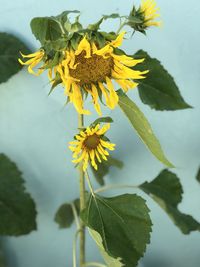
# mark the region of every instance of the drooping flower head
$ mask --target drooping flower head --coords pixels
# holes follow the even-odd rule
[[[114,150],[115,144],[110,143],[106,137],[105,139],[105,134],[108,130],[110,128],[110,124],[105,124],[101,129],[99,124],[96,124],[98,125],[92,127],[88,127],[75,136],[75,141],[70,142],[70,144],[69,149],[73,152],[73,156],[74,160],[71,162],[76,163],[84,162],[83,163],[83,170],[85,171],[88,166],[89,161],[93,167],[96,171],[98,167],[97,162],[101,164],[102,160],[106,160],[109,155],[108,150]]]
[[[138,80],[145,78],[145,74],[149,71],[142,71],[134,70],[134,66],[141,62],[145,59],[134,59],[133,57],[127,56],[124,52],[118,51],[118,47],[121,46],[125,32],[123,32],[118,35],[114,35],[115,37],[105,41],[104,45],[100,45],[98,41],[94,38],[90,38],[87,33],[80,38],[76,46],[67,46],[64,50],[55,52],[53,57],[45,54],[45,50],[43,49],[31,55],[21,55],[25,58],[31,58],[26,62],[20,61],[21,64],[26,65],[30,65],[28,69],[30,73],[39,75],[46,69],[48,69],[48,75],[53,87],[61,83],[65,89],[64,91],[70,102],[73,103],[77,111],[81,114],[90,114],[90,111],[84,109],[84,97],[91,95],[94,106],[98,114],[101,115],[101,109],[99,100],[103,101],[109,109],[114,109],[118,103],[118,97],[113,82],[117,83],[125,92],[136,87],[138,84]],[[43,59],[44,63],[35,74],[33,70]]]
[[[156,20],[160,15],[158,14],[159,8],[157,8],[155,0],[142,0],[141,6],[140,6],[139,10],[140,12],[143,16],[144,21],[143,23],[146,28],[153,26],[160,26],[161,24],[161,22]]]

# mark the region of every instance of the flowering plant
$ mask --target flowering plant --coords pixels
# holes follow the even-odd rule
[[[104,176],[109,170],[110,166],[122,167],[123,163],[111,157],[110,152],[117,148],[106,135],[106,134],[114,120],[110,117],[103,116],[102,105],[109,109],[120,108],[142,141],[156,158],[169,168],[175,167],[166,157],[157,138],[144,114],[129,96],[129,90],[138,88],[141,101],[156,110],[174,110],[190,108],[181,95],[172,77],[164,68],[158,60],[149,56],[145,51],[140,50],[133,55],[129,55],[120,48],[123,42],[129,35],[124,29],[131,28],[132,36],[137,32],[146,34],[150,27],[161,25],[157,8],[154,0],[142,0],[140,7],[134,5],[128,16],[122,16],[118,14],[105,15],[98,21],[85,27],[80,23],[80,12],[76,10],[64,12],[57,16],[34,18],[31,22],[31,30],[42,46],[34,53],[27,54],[21,53],[20,64],[28,66],[28,72],[37,76],[47,71],[52,93],[61,84],[66,98],[66,104],[72,104],[78,115],[78,123],[77,132],[69,145],[75,165],[79,172],[80,190],[80,197],[71,203],[64,203],[56,213],[55,219],[61,227],[69,227],[75,219],[77,227],[74,244],[73,257],[73,266],[104,266],[115,267],[125,266],[130,267],[137,266],[139,260],[143,256],[150,239],[152,224],[146,202],[142,197],[135,194],[125,194],[112,197],[104,197],[100,194],[107,190],[117,188],[126,188],[139,189],[154,199],[167,213],[184,234],[200,230],[200,224],[193,217],[180,212],[178,206],[182,199],[183,190],[178,177],[169,170],[165,169],[151,182],[145,182],[140,185],[104,185]],[[86,228],[96,243],[104,259],[106,265],[99,263],[86,261],[85,252],[85,230]],[[112,32],[101,31],[102,22],[109,19],[120,19],[120,27]],[[98,118],[89,125],[84,125],[84,115],[89,116],[92,111],[87,109],[88,100],[92,101]],[[90,170],[102,187],[94,190]],[[79,265],[77,265],[76,242],[79,237]],[[76,16],[73,22],[68,18],[71,14]],[[116,89],[117,85],[121,89]]]

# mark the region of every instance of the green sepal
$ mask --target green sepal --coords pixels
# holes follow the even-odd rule
[[[127,117],[130,122],[131,126],[136,130],[136,132],[139,136],[143,142],[155,157],[164,164],[169,167],[174,167],[174,165],[170,162],[169,161],[164,154],[160,144],[158,140],[154,134],[150,124],[144,115],[134,102],[133,102],[121,89],[117,91],[119,98],[119,103],[118,103],[123,112]]]
[[[99,49],[100,48],[104,47],[106,43],[106,38],[105,40],[104,34],[103,36],[100,32],[96,32],[94,33],[95,37],[93,38],[95,42],[99,45]]]
[[[101,30],[100,34],[101,32],[101,36],[102,34],[106,40],[111,41],[115,40],[117,38],[117,34],[115,32],[111,32],[107,33],[108,32],[102,32]]]
[[[175,224],[179,228],[183,234],[188,234],[192,231],[200,231],[200,223],[195,220],[192,216],[184,214],[178,210],[178,206],[182,200],[183,189],[179,179],[175,174],[167,170],[163,170],[152,182],[146,182],[140,185],[140,189],[141,189],[150,196],[154,200],[164,209]]]
[[[98,31],[100,27],[100,26],[102,23],[104,19],[103,16],[99,21],[93,24],[89,24],[87,28],[92,31]]]
[[[51,69],[59,64],[60,61],[62,57],[62,54],[60,52],[56,52],[53,57],[54,58],[48,59],[47,60],[47,64],[45,64],[44,68],[47,69]]]

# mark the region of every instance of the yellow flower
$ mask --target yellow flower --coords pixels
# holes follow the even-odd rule
[[[160,26],[161,24],[161,22],[159,21],[155,21],[156,18],[160,16],[157,12],[160,9],[156,7],[156,3],[155,0],[142,0],[142,1],[139,11],[140,9],[140,13],[143,13],[144,19],[144,25],[145,27],[156,26]]]
[[[118,96],[115,90],[113,82],[114,81],[126,92],[130,89],[134,88],[138,85],[137,80],[145,78],[145,74],[149,71],[139,71],[132,69],[136,64],[143,62],[144,59],[134,59],[124,54],[120,55],[116,54],[115,49],[121,45],[123,41],[125,32],[121,32],[114,41],[107,41],[104,47],[100,48],[97,42],[89,40],[85,35],[78,44],[76,50],[70,47],[60,53],[62,53],[60,61],[53,67],[49,68],[48,72],[48,76],[52,84],[57,81],[61,82],[65,89],[65,94],[74,105],[77,111],[81,114],[90,114],[90,111],[84,109],[84,96],[89,94],[92,98],[92,101],[96,110],[99,115],[102,115],[99,99],[104,100],[105,104],[111,109],[114,109],[118,103]],[[34,73],[32,69],[34,67],[43,59],[45,51],[41,50],[32,55],[22,56],[32,58],[26,62],[19,61],[24,65],[29,65],[29,72]],[[38,70],[37,75],[43,72],[44,67],[47,62]]]
[[[119,55],[115,54],[114,49],[122,44],[123,39],[125,32],[119,34],[115,40],[109,42],[102,48],[98,48],[95,42],[89,42],[85,35],[78,45],[76,52],[72,48],[70,51],[66,51],[64,60],[60,63],[57,69],[59,73],[65,88],[65,93],[73,103],[78,112],[84,114],[89,114],[89,111],[83,109],[83,100],[82,91],[92,96],[94,106],[98,114],[101,115],[101,109],[98,100],[100,95],[103,95],[106,105],[111,109],[115,108],[118,103],[118,96],[115,90],[112,80],[115,80],[126,93],[130,88],[135,88],[138,84],[135,80],[146,78],[143,76],[149,71],[137,71],[130,68],[135,66],[137,64],[143,62],[144,59],[137,60],[125,55]]]
[[[107,160],[107,156],[109,156],[107,149],[112,150],[114,150],[115,144],[113,144],[109,142],[104,140],[104,135],[110,127],[110,124],[105,124],[101,129],[99,124],[95,125],[97,126],[92,127],[88,127],[84,130],[83,130],[77,135],[75,137],[76,140],[69,143],[70,144],[69,148],[73,153],[73,158],[76,158],[71,162],[76,163],[84,162],[83,163],[83,170],[86,171],[88,164],[89,160],[96,171],[98,167],[96,161],[97,160],[100,164],[103,160]]]
[[[20,59],[18,59],[21,64],[24,65],[29,65],[28,70],[28,72],[32,74],[37,76],[41,74],[44,70],[45,69],[39,68],[37,72],[33,71],[33,68],[37,66],[42,60],[45,54],[44,50],[40,49],[40,50],[34,53],[27,55],[25,55],[21,53],[21,56],[24,58],[30,58],[25,62],[24,62]]]

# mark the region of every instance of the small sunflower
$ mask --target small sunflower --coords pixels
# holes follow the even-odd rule
[[[70,144],[69,148],[73,153],[73,158],[76,158],[71,162],[75,163],[78,163],[83,162],[83,170],[86,171],[88,164],[88,162],[91,162],[91,165],[97,170],[98,166],[96,162],[96,159],[100,164],[103,160],[107,160],[107,156],[109,156],[107,149],[112,150],[114,150],[115,146],[115,144],[109,143],[111,142],[105,140],[104,134],[107,132],[110,127],[110,124],[105,124],[101,129],[99,124],[95,125],[97,126],[92,127],[88,127],[84,130],[83,130],[78,134],[75,137],[76,140],[69,143]]]
[[[156,3],[155,0],[142,0],[141,7],[140,5],[139,11],[142,15],[143,14],[144,21],[143,26],[147,28],[153,26],[160,26],[161,24],[161,22],[159,21],[155,21],[155,19],[157,19],[160,15],[156,12],[159,11],[159,8],[156,7]]]
[[[134,88],[138,85],[137,80],[145,78],[145,74],[149,71],[139,71],[132,69],[135,65],[144,61],[144,59],[135,59],[124,54],[117,54],[115,49],[122,44],[125,32],[121,32],[113,41],[107,41],[105,45],[100,48],[98,43],[93,40],[90,40],[87,35],[83,36],[77,46],[77,50],[70,47],[63,51],[59,63],[55,66],[49,68],[48,75],[51,83],[53,84],[57,80],[62,83],[65,89],[65,94],[74,105],[77,111],[81,114],[90,114],[90,111],[84,109],[84,101],[83,99],[84,95],[91,95],[94,106],[98,114],[101,115],[101,108],[99,102],[99,97],[102,101],[103,96],[106,105],[111,109],[114,109],[118,103],[118,96],[114,87],[113,80],[126,92],[130,89]],[[23,65],[27,65],[31,64],[28,71],[32,73],[32,68],[36,66],[42,60],[44,52],[41,50],[32,55],[32,59],[25,62],[20,61]],[[48,68],[45,64],[38,70],[37,74],[43,73],[43,67]],[[31,57],[31,55],[26,56],[22,55],[24,57]]]

